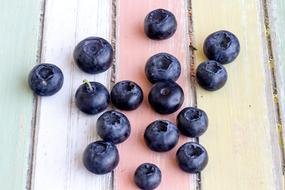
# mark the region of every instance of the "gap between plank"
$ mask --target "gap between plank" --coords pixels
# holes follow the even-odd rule
[[[268,0],[263,0],[263,6],[264,18],[265,34],[268,50],[268,58],[269,62],[268,62],[271,74],[272,80],[272,85],[274,104],[276,114],[275,114],[277,122],[277,127],[279,140],[279,144],[281,152],[282,160],[282,168],[283,176],[285,173],[285,157],[284,142],[282,128],[283,130],[283,123],[281,117],[281,109],[279,99],[279,94],[277,85],[276,72],[276,63],[273,55],[272,38],[270,31],[270,27],[268,7]]]
[[[34,94],[33,103],[33,113],[31,121],[31,125],[30,140],[31,138],[30,143],[28,163],[27,179],[26,184],[26,189],[28,190],[32,189],[33,184],[34,172],[34,166],[35,154],[34,154],[37,138],[37,129],[38,117],[40,111],[39,107],[40,107],[41,98],[39,96],[35,95]],[[40,14],[39,25],[38,49],[37,52],[36,63],[34,64],[38,64],[41,62],[43,41],[45,22],[46,2],[48,0],[41,0]]]
[[[110,86],[109,89],[111,90],[114,85],[115,85],[116,81],[116,73],[117,55],[117,45],[116,41],[118,32],[117,29],[117,16],[118,12],[117,7],[117,0],[112,0],[112,23],[111,44],[113,48],[114,54],[113,60],[113,64],[111,68]],[[115,171],[112,171],[111,178],[111,184],[112,190],[115,190]],[[111,103],[110,108],[113,109],[114,109],[113,105]]]
[[[197,95],[195,83],[196,83],[195,64],[196,66],[195,59],[195,51],[197,50],[195,46],[194,30],[193,26],[192,7],[192,0],[189,0],[188,3],[188,27],[189,39],[190,45],[189,43],[190,61],[190,81],[192,85],[191,84],[191,89],[193,92],[194,97],[192,98],[193,104],[193,106],[197,106]]]
[[[116,82],[116,72],[117,54],[117,43],[116,43],[118,31],[117,30],[117,10],[117,0],[112,0],[112,26],[111,43],[114,51],[113,64],[111,68],[112,69],[111,73],[111,77],[110,90],[113,87]]]
[[[197,107],[198,106],[197,102],[197,98],[196,83],[196,77],[195,70],[196,72],[195,65],[196,67],[195,51],[197,50],[195,46],[195,38],[193,25],[193,21],[192,12],[193,12],[192,5],[192,0],[187,0],[188,14],[187,13],[188,21],[188,27],[189,43],[188,48],[189,46],[189,51],[190,55],[189,59],[190,63],[190,90],[191,90],[193,95],[192,100],[192,105],[193,107]],[[202,183],[201,178],[201,174],[200,172],[192,175],[195,175],[195,183],[196,190],[202,190]],[[193,141],[199,143],[199,138],[194,138]]]

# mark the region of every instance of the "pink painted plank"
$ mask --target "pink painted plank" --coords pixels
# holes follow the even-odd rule
[[[169,189],[172,190],[183,190],[190,189],[192,179],[190,175],[180,171],[175,161],[175,154],[179,146],[176,146],[171,152],[165,153],[156,153],[149,150],[144,143],[143,138],[144,131],[148,124],[157,119],[167,119],[174,122],[176,117],[177,113],[167,116],[162,116],[152,111],[148,103],[147,98],[151,85],[147,80],[144,73],[144,67],[148,58],[154,54],[161,52],[167,52],[172,54],[180,60],[182,67],[182,73],[178,82],[183,87],[185,94],[185,99],[184,106],[189,105],[191,100],[190,93],[189,79],[190,75],[188,47],[187,20],[187,6],[184,1],[162,0],[120,0],[118,4],[119,8],[118,13],[119,18],[118,23],[118,52],[117,75],[117,81],[128,79],[134,81],[140,85],[144,91],[144,103],[135,111],[129,112],[125,112],[130,120],[132,128],[132,133],[130,138],[119,146],[119,150],[121,158],[120,163],[115,174],[115,184],[116,190],[128,190],[137,189],[133,181],[133,174],[138,165],[142,163],[149,162],[157,164],[162,171],[162,182],[158,189],[163,190]],[[178,24],[178,28],[174,36],[170,39],[162,41],[154,41],[147,38],[143,31],[143,24],[145,16],[153,9],[162,8],[169,10],[175,14]],[[180,145],[188,139],[181,137],[179,144]]]

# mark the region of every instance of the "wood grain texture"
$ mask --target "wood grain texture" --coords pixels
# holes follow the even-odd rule
[[[205,110],[208,114],[210,123],[208,131],[200,139],[200,143],[204,145],[207,149],[209,154],[209,163],[202,175],[202,189],[207,190],[217,189],[224,190],[250,190],[254,189],[265,190],[280,190],[284,189],[282,178],[279,148],[276,141],[277,137],[276,126],[272,112],[273,108],[273,100],[270,81],[268,81],[270,73],[267,68],[268,63],[265,46],[263,26],[263,18],[260,13],[262,9],[261,1],[254,0],[252,1],[232,1],[222,0],[218,2],[210,0],[203,0],[199,1],[192,1],[195,40],[198,50],[196,54],[197,65],[206,59],[203,54],[202,47],[204,39],[211,33],[218,30],[225,29],[231,31],[237,35],[241,44],[241,53],[236,61],[226,66],[229,76],[226,86],[222,89],[216,92],[208,92],[197,87],[197,100],[198,106]]]
[[[98,116],[92,116],[86,115],[79,111],[75,105],[74,96],[77,89],[84,79],[100,82],[109,88],[111,73],[111,69],[107,72],[97,75],[91,75],[83,73],[75,64],[73,60],[73,51],[77,43],[87,37],[92,36],[99,36],[111,41],[112,25],[112,4],[111,0],[88,0],[84,1],[76,0],[47,0],[44,24],[44,30],[42,50],[42,62],[47,62],[56,64],[62,69],[65,77],[63,88],[55,96],[42,98],[38,105],[37,126],[34,157],[34,165],[32,185],[32,189],[39,190],[48,190],[52,189],[59,190],[76,190],[80,189],[89,190],[107,190],[112,189],[112,174],[100,176],[92,174],[85,169],[82,162],[82,154],[86,146],[90,143],[98,139],[96,132],[96,121]]]
[[[142,163],[149,162],[157,164],[162,171],[162,182],[158,189],[163,190],[169,189],[174,190],[196,189],[194,177],[181,171],[178,167],[175,161],[175,153],[179,146],[177,146],[171,151],[167,153],[156,153],[147,148],[143,140],[144,131],[148,124],[157,119],[166,119],[175,122],[175,118],[177,113],[172,115],[164,116],[159,115],[152,111],[148,103],[147,98],[151,85],[147,80],[144,73],[145,64],[148,58],[153,55],[160,52],[167,52],[172,54],[180,60],[182,67],[182,73],[178,81],[183,88],[185,93],[185,101],[184,106],[191,104],[192,96],[190,89],[190,67],[188,47],[188,34],[187,5],[186,1],[179,1],[165,0],[148,0],[144,1],[136,0],[118,0],[118,35],[117,39],[118,47],[118,55],[116,69],[117,81],[126,80],[132,80],[141,86],[144,92],[144,101],[140,107],[136,110],[131,112],[125,112],[131,123],[132,133],[129,139],[125,142],[119,145],[119,149],[121,158],[120,163],[115,172],[115,190],[128,190],[137,189],[133,181],[134,170]],[[168,9],[175,14],[178,24],[178,28],[174,36],[168,40],[160,41],[154,41],[147,38],[144,33],[143,26],[145,16],[151,11],[158,8]],[[179,145],[188,139],[181,137]]]
[[[284,127],[285,117],[285,62],[284,64],[285,56],[285,35],[284,37],[285,31],[285,1],[281,0],[269,0],[271,1],[267,1],[267,5],[269,16],[268,14],[269,18],[270,31],[268,31],[271,37],[273,56],[275,62],[276,70],[276,79],[279,95],[280,95],[278,100],[281,108],[281,112],[280,114],[283,124],[283,149],[285,149],[284,141],[285,137],[285,131]],[[284,157],[285,159],[285,155],[283,155]]]
[[[1,1],[0,12],[0,21],[1,25],[0,30],[1,41],[0,58],[0,69],[1,73],[0,80],[0,103],[1,107],[0,112],[0,173],[0,177],[1,189],[14,190],[25,189],[27,180],[29,157],[29,149],[31,142],[31,129],[33,106],[33,96],[27,84],[27,77],[31,69],[36,62],[40,24],[40,15],[41,1],[37,0],[24,0],[20,1],[14,0],[9,1]]]

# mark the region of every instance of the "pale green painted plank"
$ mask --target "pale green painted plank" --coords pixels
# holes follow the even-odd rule
[[[272,1],[268,1],[268,7],[269,17],[270,27],[271,31],[270,32],[272,40],[272,45],[273,55],[276,66],[277,75],[276,77],[279,94],[279,101],[281,109],[281,118],[283,121],[283,142],[285,138],[285,131],[284,127],[285,121],[285,60],[285,6],[285,1],[283,0],[270,0]],[[284,145],[283,143],[283,148],[285,148]]]
[[[27,85],[27,76],[30,70],[36,62],[40,21],[40,0],[12,0],[6,1],[2,0],[0,8],[0,36],[1,40],[0,59],[0,87],[1,91],[0,96],[0,103],[1,107],[0,112],[0,177],[1,190],[18,190],[25,189],[26,185],[29,155],[29,149],[31,141],[31,126],[33,106],[33,96]]]

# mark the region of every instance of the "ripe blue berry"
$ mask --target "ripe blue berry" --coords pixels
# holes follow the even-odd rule
[[[148,79],[151,83],[154,83],[162,81],[171,80],[175,81],[179,78],[181,71],[181,66],[178,60],[173,56],[167,53],[158,53],[149,58],[146,64],[145,69],[145,73]]]
[[[223,65],[215,61],[211,60],[204,62],[199,65],[196,72],[197,81],[201,87],[207,90],[212,91],[218,90],[224,86],[227,80],[227,72]]]
[[[232,33],[231,32],[222,30],[223,31],[218,31],[208,36],[204,43],[204,47],[203,47],[205,55],[211,60],[214,60],[222,64],[226,64],[231,62],[235,60],[238,55],[240,51],[240,44],[238,38]]]
[[[75,96],[75,102],[78,108],[83,112],[87,114],[97,114],[101,112],[107,108],[109,104],[110,100],[109,92],[108,91],[105,86],[97,82],[92,82],[84,81],[84,85],[83,83],[77,90]]]
[[[83,162],[86,169],[95,174],[105,174],[110,172],[115,169],[119,162],[119,153],[116,147],[113,143],[109,142],[101,141],[97,141],[88,145],[85,150],[83,154]]]
[[[111,66],[113,59],[113,50],[111,45],[109,42],[102,38],[96,37],[90,37],[81,41],[76,47],[73,54],[74,58],[75,61],[79,68],[83,71],[90,74],[95,74],[103,72],[107,70]]]
[[[161,182],[161,179],[162,177],[160,169],[155,165],[150,163],[143,163],[145,164],[141,164],[136,170],[134,176],[134,181],[137,186],[141,189],[146,190],[152,190],[158,187]]]
[[[184,94],[182,88],[176,83],[172,81],[167,81],[163,82],[159,82],[153,85],[153,86],[149,94],[148,99],[151,106],[155,111],[161,114],[169,114],[173,113],[179,109],[182,105],[184,100]]]
[[[144,134],[144,138],[145,142],[150,149],[154,151],[161,152],[166,152],[170,150],[175,147],[178,142],[179,136],[179,132],[176,126],[172,123],[168,121],[164,120],[159,120],[152,122],[146,129]]]
[[[146,17],[144,23],[144,31],[147,36],[152,39],[157,40],[162,40],[170,38],[175,32],[177,28],[177,22],[175,16],[169,11],[162,9],[158,9],[151,11]]]
[[[182,170],[188,173],[197,173],[202,171],[206,166],[208,162],[208,155],[206,149],[201,145],[197,143],[191,142],[187,142],[189,143],[186,143],[179,148],[176,154],[176,159],[179,166]]]
[[[97,123],[97,132],[100,137],[105,141],[108,141],[113,143],[116,144],[120,143],[126,140],[129,136],[131,131],[130,124],[129,120],[128,119],[123,113],[113,110],[104,113],[98,118]]]
[[[177,119],[177,126],[180,131],[180,132],[186,136],[194,138],[197,137],[201,136],[207,129],[208,127],[208,118],[206,113],[202,110],[197,108],[192,107],[189,107],[185,108],[178,114]]]
[[[127,111],[134,110],[139,107],[143,100],[143,92],[139,85],[134,82],[125,80],[125,81],[118,82],[113,88],[111,91],[111,98],[112,102],[116,108]]]
[[[56,93],[62,88],[64,80],[64,77],[62,72],[60,68],[59,69],[56,65],[44,63],[43,64],[39,64],[34,67],[31,71],[28,78],[28,82],[31,89],[36,95],[43,96],[50,96]]]

